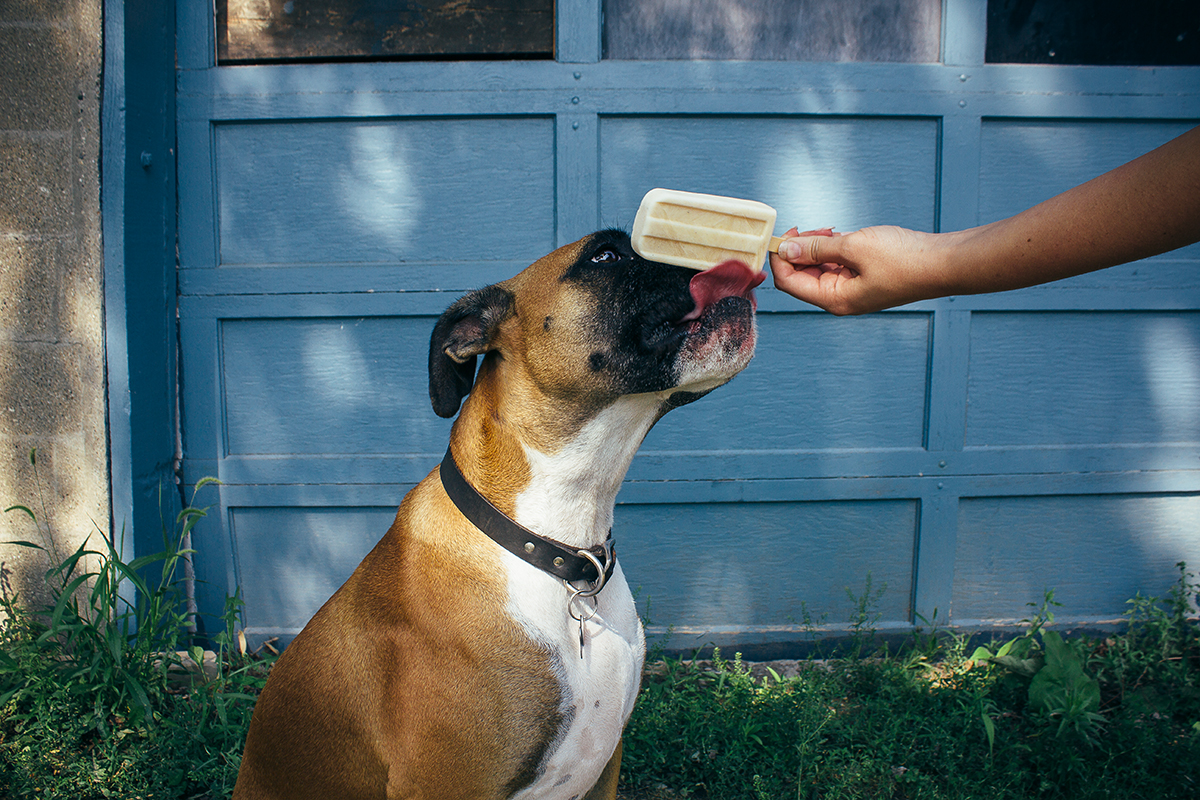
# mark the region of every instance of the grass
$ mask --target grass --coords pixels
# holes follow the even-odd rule
[[[192,505],[184,508],[164,535],[162,552],[125,563],[105,533],[98,529],[72,555],[58,560],[50,537],[27,506],[12,506],[6,512],[28,515],[43,542],[13,541],[4,545],[44,550],[57,562],[44,574],[52,605],[35,611],[24,606],[3,581],[0,586],[0,746],[0,799],[32,798],[215,798],[230,797],[254,700],[265,681],[269,660],[250,656],[234,645],[240,598],[229,598],[224,615],[224,632],[216,636],[217,674],[206,677],[199,668],[204,652],[189,638],[193,620],[186,615],[180,573],[187,551],[180,546],[205,511]]]
[[[1200,587],[1180,563],[1180,579],[1165,600],[1138,596],[1130,601],[1124,630],[1105,639],[1064,638],[1052,629],[1054,600],[1051,593],[1028,621],[1024,635],[971,648],[967,637],[934,631],[915,634],[908,645],[896,651],[873,648],[871,631],[860,630],[853,657],[807,661],[796,676],[784,679],[772,672],[756,681],[739,657],[725,661],[717,651],[711,663],[667,660],[660,674],[648,676],[626,733],[622,781],[624,798],[798,798],[1072,798],[1194,798],[1200,796],[1200,632],[1191,602]]]
[[[754,677],[738,655],[701,662],[665,659],[649,670],[625,737],[621,796],[630,800],[709,798],[815,800],[819,798],[1191,798],[1200,796],[1200,635],[1193,603],[1199,587],[1181,563],[1179,580],[1166,598],[1132,598],[1124,630],[1103,639],[1063,638],[1053,628],[1053,596],[1034,610],[1022,635],[972,648],[966,637],[935,630],[916,633],[901,649],[879,645],[871,628],[870,598],[864,596],[850,625],[857,639],[849,655],[804,662],[795,677]],[[238,637],[239,597],[230,598],[215,642],[217,670],[209,676],[196,669],[204,654],[191,636],[179,579],[185,536],[205,514],[192,502],[163,534],[164,551],[125,564],[102,531],[45,573],[52,604],[33,612],[4,590],[0,599],[0,732],[0,798],[226,798],[231,794],[255,697],[264,683],[272,658],[247,654]],[[6,545],[53,550],[40,526],[43,543],[11,542]],[[9,511],[38,522],[29,508],[14,505]],[[137,604],[125,602],[136,587]]]

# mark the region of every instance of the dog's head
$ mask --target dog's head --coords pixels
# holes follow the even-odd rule
[[[554,251],[509,280],[467,294],[443,313],[432,334],[429,358],[430,395],[436,414],[451,418],[473,386],[477,356],[486,354],[508,364],[520,364],[522,380],[527,380],[545,397],[566,399],[577,408],[599,410],[622,395],[656,393],[663,395],[663,411],[690,402],[729,380],[746,366],[753,354],[756,338],[753,291],[764,275],[733,261],[705,273],[641,259],[633,250],[627,233],[606,229]]]

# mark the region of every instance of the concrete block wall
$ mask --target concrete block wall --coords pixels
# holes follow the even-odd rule
[[[109,529],[109,484],[106,428],[102,289],[103,277],[100,205],[100,98],[102,71],[102,0],[5,0],[0,3],[0,508],[22,503],[38,512],[41,530],[18,511],[0,515],[0,542],[22,539],[44,542],[48,536],[59,553],[68,554],[90,533]],[[27,600],[36,599],[47,560],[32,550],[0,544],[0,581]],[[36,472],[28,456],[36,448]]]

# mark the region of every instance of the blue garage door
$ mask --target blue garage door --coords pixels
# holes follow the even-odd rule
[[[666,18],[674,4],[558,0],[552,28],[554,57],[291,61],[271,55],[223,62],[210,3],[183,2],[179,19],[178,109],[180,345],[185,480],[218,476],[212,512],[195,539],[201,606],[211,613],[240,585],[251,638],[292,637],[385,531],[403,494],[439,462],[450,427],[429,409],[424,371],[428,336],[437,315],[460,293],[510,276],[551,249],[602,226],[629,227],[643,192],[657,186],[754,198],[778,208],[781,226],[854,228],[884,222],[927,230],[954,230],[1002,218],[1131,159],[1200,122],[1200,69],[986,63],[988,20],[985,4],[969,0],[861,5],[899,7],[904,25],[859,12],[833,48],[802,41],[820,3],[764,3],[771,13],[811,14],[780,41],[762,43],[781,21],[733,16]],[[836,319],[767,288],[759,290],[761,343],[753,364],[727,387],[663,419],[646,440],[619,496],[615,530],[627,574],[658,635],[673,627],[672,647],[792,642],[847,624],[866,594],[881,628],[903,630],[924,618],[973,627],[1020,619],[1047,588],[1056,588],[1061,619],[1088,623],[1118,617],[1134,592],[1165,592],[1181,559],[1200,566],[1200,246],[1054,285],[997,296],[945,298],[860,318]]]

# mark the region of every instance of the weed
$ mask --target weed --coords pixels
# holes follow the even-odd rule
[[[1196,624],[1196,599],[1200,592],[1200,586],[1182,562],[1176,565],[1181,575],[1164,600],[1139,595],[1127,601],[1127,630],[1123,636],[1109,638],[1098,646],[1093,665],[1101,678],[1112,683],[1118,696],[1109,701],[1140,703],[1163,689],[1194,700],[1198,688],[1196,680],[1200,662],[1200,629]]]
[[[1030,626],[1025,635],[1006,642],[993,652],[987,647],[978,647],[971,657],[971,661],[985,661],[1003,668],[1028,681],[1028,699],[1033,708],[1057,723],[1056,735],[1061,736],[1070,731],[1093,743],[1097,732],[1106,720],[1100,710],[1100,684],[1085,669],[1087,642],[1066,642],[1058,632],[1044,629],[1055,619],[1050,607],[1058,605],[1049,590],[1033,618],[1023,621]],[[981,707],[990,745],[994,741],[993,708]]]
[[[892,654],[859,647],[873,657],[807,662],[795,677],[756,681],[736,653],[731,661],[714,653],[712,668],[688,661],[669,661],[663,671],[648,675],[626,734],[622,774],[625,797],[753,798],[930,798],[1047,798],[1192,798],[1200,785],[1200,658],[1193,601],[1197,588],[1181,565],[1181,579],[1164,602],[1145,597],[1131,602],[1129,628],[1101,643],[1065,638],[1052,629],[1054,601],[1050,592],[1028,621],[1026,634],[967,653],[967,636],[946,633],[927,621],[904,651]],[[859,605],[856,618],[870,622],[870,608]]]
[[[870,642],[874,637],[876,626],[881,618],[881,614],[877,609],[878,603],[886,592],[887,587],[886,582],[876,590],[873,586],[872,574],[868,571],[865,578],[865,584],[862,594],[856,595],[848,586],[844,589],[853,606],[853,610],[849,621],[850,625],[850,630],[856,640]]]
[[[180,651],[186,650],[189,663],[205,659],[199,644],[188,640],[190,628],[181,583],[181,563],[190,551],[180,547],[206,512],[194,504],[194,499],[163,532],[163,551],[126,562],[106,533],[98,528],[69,556],[57,558],[48,533],[28,506],[13,506],[7,511],[29,516],[43,543],[25,541],[4,543],[46,551],[54,562],[44,577],[52,602],[44,609],[30,609],[5,588],[0,594],[0,609],[6,618],[0,628],[0,798],[170,798],[230,795],[254,697],[264,681],[267,663],[234,648],[239,596],[227,602],[224,632],[216,637],[218,673],[214,680],[193,676]],[[210,478],[197,484],[196,491],[213,482]]]

